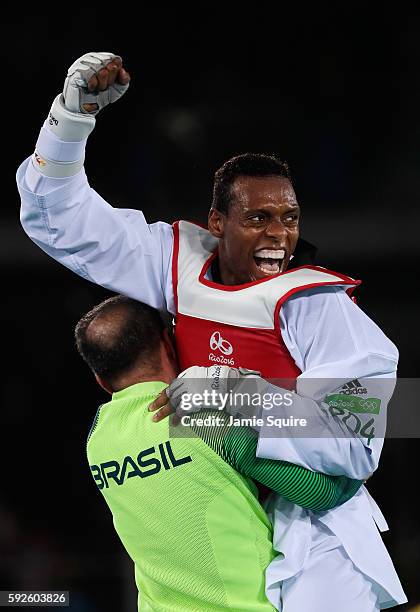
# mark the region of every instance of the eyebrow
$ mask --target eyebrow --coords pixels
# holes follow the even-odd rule
[[[245,211],[244,210],[244,214],[249,214],[266,213],[267,211],[267,207],[263,207],[265,208],[249,209]],[[285,210],[283,214],[286,214],[291,212],[300,211],[300,207],[297,203],[296,205],[291,205]]]

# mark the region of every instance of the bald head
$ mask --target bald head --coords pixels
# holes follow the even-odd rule
[[[158,371],[160,366],[160,348],[164,327],[163,321],[156,310],[144,304],[123,296],[116,296],[105,301],[95,307],[80,319],[75,330],[76,343],[79,353],[96,375],[107,381],[114,387],[118,387],[118,380],[126,377],[132,370],[142,368],[148,371]]]
[[[130,305],[118,303],[103,305],[103,311],[99,310],[87,324],[85,337],[87,342],[102,348],[105,351],[113,350],[118,344],[126,333],[127,327],[131,312]],[[87,317],[92,313],[88,313]]]

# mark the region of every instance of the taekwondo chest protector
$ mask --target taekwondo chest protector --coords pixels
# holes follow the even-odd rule
[[[260,280],[240,285],[228,286],[208,280],[206,274],[217,255],[218,240],[205,228],[190,222],[179,221],[174,224],[174,248],[172,270],[176,312],[175,337],[181,371],[193,365],[206,366],[218,364],[259,370],[264,378],[278,378],[295,380],[300,372],[285,345],[281,335],[279,314],[282,306],[288,298],[300,291],[320,286],[347,286],[349,295],[360,282],[338,273],[316,266],[304,266]]]

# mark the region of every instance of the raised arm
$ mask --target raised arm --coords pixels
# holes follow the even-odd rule
[[[89,53],[78,59],[69,69],[62,93],[54,100],[50,113],[41,130],[34,154],[23,162],[17,172],[17,182],[21,200],[21,223],[28,236],[49,255],[84,278],[113,291],[133,297],[161,310],[174,312],[171,270],[173,235],[171,226],[165,223],[148,224],[141,211],[114,208],[89,186],[83,167],[86,140],[95,126],[97,113],[105,106],[118,100],[128,88],[130,77],[123,67],[121,58],[111,53]]]

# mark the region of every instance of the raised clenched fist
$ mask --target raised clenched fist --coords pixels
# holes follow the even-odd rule
[[[66,109],[74,113],[87,113],[94,116],[103,108],[119,99],[127,91],[130,80],[130,74],[123,68],[121,57],[109,52],[90,52],[80,57],[70,66],[64,85],[63,96]]]

